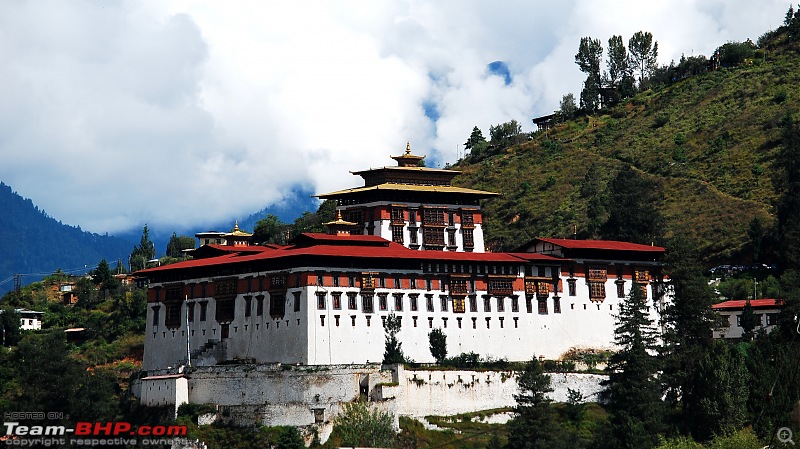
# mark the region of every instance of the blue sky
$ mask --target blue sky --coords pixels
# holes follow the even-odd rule
[[[583,77],[573,60],[581,36],[592,36],[606,42],[612,34],[621,34],[625,41],[637,30],[651,31],[659,44],[659,63],[666,64],[684,54],[708,54],[726,41],[752,39],[780,24],[789,5],[786,1],[522,1],[295,1],[289,2],[185,0],[107,1],[80,0],[72,2],[17,1],[0,3],[0,179],[63,222],[102,234],[150,226],[195,231],[192,223],[229,222],[280,201],[299,186],[321,193],[359,184],[349,171],[385,165],[410,142],[413,150],[439,165],[455,160],[474,125],[488,134],[488,126],[515,119],[531,130],[530,118],[554,111],[564,93],[579,93]]]

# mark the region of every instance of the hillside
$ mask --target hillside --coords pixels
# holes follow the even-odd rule
[[[580,186],[589,167],[596,163],[605,185],[624,164],[629,164],[660,184],[664,199],[660,209],[666,220],[667,238],[679,230],[696,243],[709,263],[720,261],[749,261],[752,257],[747,230],[754,217],[759,217],[766,229],[774,224],[772,205],[776,197],[771,178],[773,157],[781,144],[781,123],[787,115],[797,117],[800,95],[796,88],[800,79],[800,62],[797,44],[782,43],[779,36],[766,47],[756,51],[756,57],[738,66],[715,70],[643,92],[626,101],[592,116],[582,116],[557,125],[546,132],[536,132],[529,141],[506,149],[474,164],[467,157],[453,167],[464,172],[455,181],[464,186],[500,192],[504,195],[485,204],[487,234],[491,243],[499,249],[511,249],[536,236],[571,237],[576,229],[579,235],[587,228],[587,199],[580,196]]]
[[[129,241],[110,236],[104,236],[83,231],[79,228],[66,225],[49,216],[33,204],[32,200],[21,197],[9,186],[0,181],[0,256],[0,295],[14,288],[13,274],[31,274],[22,278],[23,283],[30,283],[57,269],[67,270],[87,266],[92,267],[105,257],[113,267],[117,259],[126,260],[133,246]]]

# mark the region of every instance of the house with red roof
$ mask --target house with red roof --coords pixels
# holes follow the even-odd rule
[[[754,313],[756,320],[755,332],[771,332],[777,324],[779,315],[784,305],[784,300],[764,298],[765,299],[741,300],[729,300],[713,305],[712,309],[716,311],[723,317],[725,326],[721,329],[714,332],[716,338],[735,339],[740,339],[744,331],[741,320],[745,308],[748,302]]]

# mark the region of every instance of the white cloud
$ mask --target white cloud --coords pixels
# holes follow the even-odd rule
[[[18,2],[0,4],[0,135],[0,178],[60,220],[102,233],[138,227],[143,223],[177,229],[244,216],[282,198],[293,186],[304,185],[320,193],[361,183],[349,171],[387,164],[410,140],[414,151],[443,162],[454,161],[457,149],[477,124],[488,135],[488,126],[516,118],[528,130],[531,117],[553,111],[564,93],[578,94],[583,76],[572,61],[581,35],[606,41],[614,33],[627,38],[637,30],[651,31],[659,44],[661,64],[686,54],[709,54],[725,41],[751,39],[781,24],[786,3],[711,0],[654,2],[574,0],[563,2],[396,1],[201,2],[185,0],[111,3],[86,1],[54,3]],[[504,60],[514,77],[511,85],[487,73],[486,64]],[[434,103],[440,116],[434,124],[425,115],[423,103]]]

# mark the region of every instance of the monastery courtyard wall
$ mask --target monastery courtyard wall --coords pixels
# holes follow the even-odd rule
[[[181,376],[159,376],[160,372],[149,372],[151,376],[134,382],[132,389],[143,405],[164,405],[164,391],[179,392],[166,402],[177,406],[184,402],[217,405],[217,413],[201,417],[204,423],[218,421],[245,426],[257,423],[267,426],[290,425],[303,428],[307,436],[315,432],[325,442],[332,431],[334,418],[343,410],[343,405],[361,397],[369,400],[369,405],[393,413],[395,417],[395,427],[399,429],[399,415],[420,418],[431,415],[445,416],[514,406],[518,387],[514,371],[441,370],[433,369],[406,369],[399,364],[382,368],[379,364],[348,365],[292,366],[275,364],[197,366]],[[551,378],[553,391],[549,396],[558,402],[566,401],[568,389],[580,391],[587,402],[597,400],[603,375],[575,373],[552,373]],[[164,388],[164,382],[170,380],[188,383],[188,389]],[[160,402],[149,404],[156,396]]]

